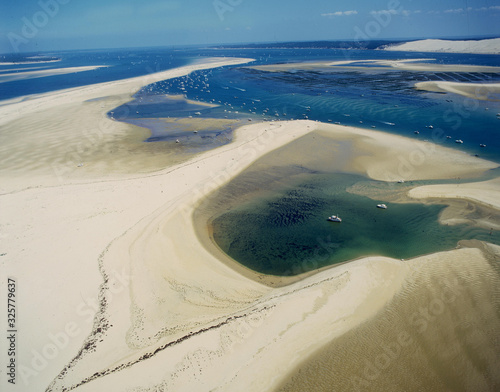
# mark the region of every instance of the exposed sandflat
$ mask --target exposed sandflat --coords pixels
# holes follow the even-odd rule
[[[58,75],[81,72],[89,71],[97,69],[104,66],[84,66],[80,67],[70,67],[53,69],[37,70],[20,72],[12,73],[1,73],[2,71],[6,71],[0,69],[0,83],[13,81],[25,79],[31,79],[44,77]]]
[[[469,98],[490,101],[500,101],[500,83],[464,83],[440,81],[433,81],[429,82],[421,82],[414,84],[416,89],[434,92],[447,92],[461,95]]]
[[[445,64],[433,63],[434,59],[426,58],[422,59],[384,60],[353,60],[337,61],[333,62],[329,61],[308,62],[296,63],[276,64],[253,66],[248,66],[251,68],[271,72],[279,72],[293,70],[312,70],[330,72],[342,71],[340,72],[351,71],[370,72],[405,71],[428,72],[477,72],[500,73],[500,67],[456,64]]]

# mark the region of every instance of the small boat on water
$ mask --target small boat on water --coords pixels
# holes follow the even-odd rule
[[[455,143],[461,144],[465,143],[460,139],[456,140],[455,139]]]
[[[484,147],[482,148],[486,147],[486,144],[480,144],[480,147]]]
[[[404,183],[405,181],[401,179],[402,180],[398,180],[398,183]]]
[[[453,137],[449,136],[446,136],[447,139],[451,139]]]
[[[379,204],[378,203],[377,208],[382,209],[387,209],[387,206],[384,204]]]
[[[415,134],[419,134],[421,132],[417,131],[414,131]]]
[[[342,222],[342,220],[339,216],[335,215],[329,216],[327,220],[333,222]]]

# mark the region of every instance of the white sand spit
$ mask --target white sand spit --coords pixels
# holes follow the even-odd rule
[[[477,203],[481,204],[494,209],[500,210],[500,179],[498,178],[492,180],[480,182],[456,184],[444,184],[423,186],[412,189],[409,193],[410,197],[418,199],[437,198],[448,199],[452,198],[468,200]]]
[[[30,79],[51,76],[82,72],[94,70],[100,68],[107,66],[83,66],[81,67],[70,67],[53,69],[37,70],[20,72],[12,73],[2,73],[1,74],[2,70],[0,70],[0,83],[4,82],[8,82],[25,79]]]

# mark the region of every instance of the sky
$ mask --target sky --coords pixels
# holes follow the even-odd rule
[[[53,51],[59,50],[188,45],[202,45],[240,43],[331,40],[365,40],[469,37],[500,36],[500,0],[276,0],[0,0],[0,53]]]

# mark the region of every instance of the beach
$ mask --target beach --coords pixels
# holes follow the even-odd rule
[[[0,232],[5,241],[1,263],[20,284],[19,322],[23,327],[23,344],[20,349],[19,391],[155,391],[228,391],[329,390],[331,384],[353,389],[352,381],[362,390],[391,390],[402,366],[408,369],[417,350],[419,375],[433,368],[427,357],[440,353],[445,373],[454,371],[474,376],[467,381],[470,390],[492,390],[500,385],[497,368],[499,347],[495,337],[499,327],[496,304],[486,299],[498,294],[498,246],[466,241],[457,249],[424,256],[406,261],[374,256],[290,278],[267,276],[249,270],[222,254],[213,243],[205,226],[192,218],[202,203],[259,159],[293,142],[299,147],[313,132],[340,145],[348,144],[353,152],[342,164],[342,169],[384,182],[470,178],[469,185],[434,185],[409,191],[414,200],[462,199],[500,210],[498,180],[478,184],[471,182],[499,164],[428,142],[358,128],[307,121],[262,122],[237,128],[231,143],[178,161],[162,154],[161,144],[142,143],[149,131],[107,118],[107,112],[128,101],[141,86],[201,69],[246,63],[252,60],[219,58],[143,77],[32,96],[26,100],[11,100],[0,105],[0,195],[2,207]],[[374,370],[367,370],[365,359],[380,356],[379,338],[389,346],[397,341],[400,350]],[[432,310],[425,329],[420,318],[405,320],[397,314],[410,306]],[[459,384],[441,379],[441,373],[421,385],[443,388]],[[360,339],[365,345],[341,369],[339,363]],[[471,370],[466,356],[481,355],[484,371]],[[449,334],[456,334],[461,347],[442,347],[453,340]],[[415,349],[415,341],[425,340],[426,352]],[[30,132],[29,141],[22,138],[22,132]],[[398,328],[391,328],[396,317]],[[448,275],[445,283],[438,277]]]

